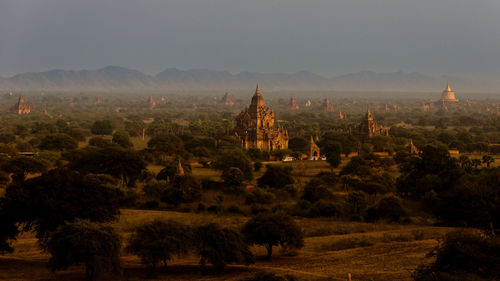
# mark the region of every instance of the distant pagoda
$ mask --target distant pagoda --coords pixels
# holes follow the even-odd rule
[[[299,105],[297,104],[294,96],[292,96],[289,103],[288,108],[293,110],[297,110],[299,109]]]
[[[150,96],[149,95],[148,102],[150,104],[150,108],[152,108],[156,107],[157,103],[157,101],[152,98],[154,97]]]
[[[227,92],[225,92],[225,94],[223,98],[222,99],[222,104],[225,106],[233,106],[234,104],[234,103],[231,98],[230,94]]]
[[[383,128],[379,124],[375,122],[372,114],[369,107],[368,107],[365,115],[361,122],[358,126],[357,131],[358,138],[363,142],[369,141],[368,140],[372,137],[378,135],[384,136],[388,136],[389,134],[388,129]]]
[[[442,93],[441,98],[438,102],[443,108],[448,106],[450,105],[454,105],[458,104],[459,100],[457,98],[456,100],[455,94],[452,90],[449,83],[448,82],[446,88]]]
[[[415,146],[412,139],[410,139],[410,142],[407,148],[408,148],[408,153],[411,155],[417,155],[419,152],[418,148]]]
[[[18,114],[29,114],[31,111],[30,105],[27,104],[24,99],[21,92],[18,102],[11,108],[11,111],[15,112]]]
[[[321,107],[322,110],[328,112],[334,112],[334,108],[333,104],[331,104],[328,98],[329,97],[326,97],[320,107]]]

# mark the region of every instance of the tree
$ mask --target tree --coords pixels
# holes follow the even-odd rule
[[[375,151],[379,152],[388,151],[392,150],[392,142],[390,137],[386,136],[377,135],[370,138],[370,142],[373,146]]]
[[[26,125],[22,124],[16,124],[16,125],[14,129],[14,134],[22,138],[23,140],[28,134],[28,127]]]
[[[292,167],[288,166],[268,165],[265,173],[258,180],[258,184],[262,187],[267,186],[273,188],[281,189],[290,184],[294,184],[294,180],[291,175]]]
[[[130,136],[128,132],[124,130],[119,130],[114,133],[112,139],[112,143],[118,144],[120,146],[127,149],[130,148],[134,147],[133,146],[132,142],[130,140]]]
[[[485,236],[478,233],[466,232],[462,230],[449,233],[436,249],[429,254],[436,258],[431,264],[419,266],[413,274],[414,281],[425,281],[442,280],[446,281],[463,280],[500,280],[500,239],[497,237]]]
[[[495,234],[500,226],[500,193],[497,191],[500,190],[500,169],[496,168],[482,169],[478,173],[472,174],[467,174],[461,177],[454,186],[451,186],[448,190],[440,192],[436,192],[434,200],[429,203],[429,208],[441,222],[452,225],[474,227],[486,230],[491,234]]]
[[[3,170],[12,174],[13,181],[17,182],[21,182],[25,180],[26,176],[30,173],[35,173],[44,172],[47,168],[45,163],[35,158],[22,156],[15,156],[5,163],[3,165]]]
[[[308,145],[309,143],[305,138],[301,137],[294,137],[289,140],[288,147],[291,150],[295,152],[299,152],[302,153],[307,150]]]
[[[465,155],[461,155],[458,160],[462,169],[466,169],[467,167],[467,166],[471,165],[470,159],[469,157]]]
[[[334,168],[339,166],[341,162],[341,158],[342,148],[339,142],[330,141],[326,143],[325,143],[323,147],[322,151],[325,155],[329,164]]]
[[[243,172],[245,180],[249,180],[253,179],[252,166],[250,158],[239,148],[233,148],[231,149],[225,149],[219,152],[216,157],[215,161],[213,163],[213,167],[217,170],[223,171],[228,170],[233,167],[240,169]]]
[[[10,133],[1,133],[0,136],[0,143],[8,144],[11,143],[15,142],[16,138],[16,136],[14,134]]]
[[[162,201],[176,205],[181,202],[193,202],[201,197],[201,185],[197,179],[189,175],[180,175],[174,177],[172,181],[171,186],[163,193]]]
[[[162,160],[165,160],[167,155],[182,155],[185,153],[183,141],[178,137],[172,134],[168,134],[166,135],[160,135],[152,137],[148,143],[148,148],[154,152],[160,154]]]
[[[343,154],[344,152],[346,158],[349,153],[357,151],[359,146],[359,140],[357,139],[351,134],[346,133],[342,134],[334,133],[328,133],[323,136],[321,141],[319,145],[322,151],[325,147],[325,143],[326,144],[330,142],[337,142],[341,144],[342,152]]]
[[[475,168],[473,169],[477,169],[482,163],[480,159],[472,159],[471,161],[471,165]]]
[[[460,168],[456,159],[451,157],[448,151],[445,147],[425,146],[422,150],[418,157],[414,157],[408,162],[401,166],[401,171],[402,175],[399,177],[397,182],[398,190],[402,195],[420,198],[432,190],[438,193],[449,189],[454,186],[463,174],[463,170]]]
[[[267,213],[265,214],[259,214],[251,219],[243,226],[242,233],[248,243],[253,244],[262,245],[267,248],[267,259],[271,259],[272,253],[272,247],[280,245],[283,247],[294,248],[302,248],[304,245],[304,239],[302,231],[289,215],[280,213],[272,214]]]
[[[134,186],[137,179],[141,176],[142,172],[146,167],[146,164],[142,157],[134,150],[124,149],[118,146],[111,146],[104,148],[88,148],[64,154],[64,157],[71,162],[70,167],[75,170],[78,170],[84,173],[108,174],[121,180],[124,186]]]
[[[157,175],[157,180],[172,180],[174,177],[177,171],[179,161],[173,160],[171,161],[165,161],[164,166],[165,164],[165,168],[162,169]],[[181,161],[181,165],[185,173],[186,174],[190,174],[192,169],[190,165],[186,162],[185,161]]]
[[[487,165],[488,169],[490,167],[491,163],[492,163],[496,160],[490,155],[484,155],[482,158],[482,162]]]
[[[109,139],[105,139],[105,138],[98,136],[94,136],[96,137],[91,137],[88,142],[88,145],[91,146],[102,148],[104,148],[108,147],[112,145],[112,143]]]
[[[128,135],[136,137],[138,136],[142,136],[143,132],[143,131],[146,127],[145,123],[141,120],[135,120],[131,121],[126,121],[125,124],[125,130],[130,134]]]
[[[191,241],[191,235],[190,230],[186,226],[171,220],[160,221],[160,220],[157,220],[141,225],[135,228],[130,238],[126,249],[129,253],[134,254],[140,257],[142,262],[149,265],[153,273],[158,263],[163,262],[163,270],[166,271],[168,261],[174,256],[181,256],[187,254]]]
[[[355,176],[352,176],[348,174],[346,175],[342,175],[340,178],[340,182],[342,183],[343,189],[344,191],[348,192],[350,188],[358,186],[361,182],[361,179]]]
[[[252,264],[256,261],[247,244],[245,244],[239,233],[233,230],[222,227],[215,223],[211,223],[203,226],[197,227],[194,231],[193,241],[195,251],[201,258],[200,262],[203,267],[208,262],[213,264],[214,268],[218,270],[224,269],[225,265],[229,263]]]
[[[98,224],[83,220],[76,220],[74,222],[59,226],[54,233],[52,233],[46,245],[47,250],[51,256],[49,264],[53,270],[65,269],[69,266],[82,263],[85,264],[86,274],[89,280],[92,280],[101,273],[110,271],[117,272],[120,270],[120,250],[121,246],[120,237],[112,227]]]
[[[11,241],[15,239],[20,230],[16,225],[22,225],[22,231],[29,231],[34,230],[39,241],[43,245],[47,240],[49,234],[65,223],[74,221],[78,219],[87,219],[94,222],[107,222],[117,219],[119,212],[119,203],[123,194],[117,189],[105,186],[96,180],[65,168],[60,168],[49,171],[36,178],[27,179],[23,182],[10,185],[6,190],[5,195],[0,201],[0,244],[10,248],[7,239]]]
[[[51,134],[46,136],[42,138],[40,145],[40,149],[45,150],[60,151],[76,149],[78,145],[77,141],[68,135],[60,133],[56,133],[58,134]]]
[[[97,135],[110,135],[112,134],[113,128],[112,124],[110,120],[98,120],[94,122],[91,128],[91,133]]]

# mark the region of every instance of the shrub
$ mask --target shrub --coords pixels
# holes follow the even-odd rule
[[[212,205],[207,208],[208,213],[209,212],[214,213],[220,213],[222,210],[223,209],[222,206],[218,205]]]
[[[248,278],[240,279],[240,281],[296,281],[299,280],[292,276],[286,275],[283,277],[277,275],[273,273],[259,272]]]
[[[407,212],[403,207],[401,201],[398,197],[394,196],[388,196],[383,198],[375,205],[370,207],[366,210],[364,215],[365,221],[372,222],[372,221],[385,220],[392,222],[399,222],[403,220],[407,216]]]
[[[262,162],[257,161],[257,162],[254,163],[254,171],[256,172],[260,171],[263,165]]]
[[[256,204],[269,204],[273,202],[275,198],[274,194],[271,193],[259,188],[256,188],[250,192],[246,195],[245,202],[245,204],[249,205]]]
[[[159,207],[160,202],[157,200],[149,200],[143,203],[139,206],[139,209],[143,209],[150,210],[158,209]]]
[[[166,182],[164,181],[154,182],[154,181],[146,184],[142,189],[144,193],[145,196],[152,198],[160,198],[166,188]]]
[[[320,181],[316,179],[312,179],[304,188],[303,193],[301,197],[302,200],[306,200],[312,203],[316,202],[323,199],[324,200],[332,199],[334,197],[333,196],[332,192],[328,189],[322,186]]]
[[[396,222],[401,220],[402,218],[407,216],[407,213],[403,207],[401,201],[401,199],[395,196],[389,196],[381,199],[378,204],[377,211],[379,218],[386,219],[390,221],[394,221]]]
[[[448,281],[471,280],[499,280],[500,276],[500,239],[497,237],[486,236],[476,233],[457,231],[448,234],[436,249],[429,254],[436,257],[435,261],[431,264],[419,266],[413,275],[415,281],[422,281],[441,280]]]
[[[285,187],[286,185],[293,184],[294,181],[291,175],[292,168],[288,166],[283,167],[275,165],[268,165],[266,171],[262,177],[258,179],[258,185],[261,187],[265,187],[265,186],[279,189]]]
[[[197,200],[201,197],[201,185],[198,180],[193,177],[188,175],[182,176],[177,176],[173,178],[172,184],[171,188],[167,188],[166,192],[170,190],[169,192],[173,194],[173,198],[177,200],[176,202],[183,202],[188,203]],[[172,203],[171,201],[167,203]],[[173,204],[177,204],[175,202]]]
[[[331,217],[338,216],[340,212],[337,204],[331,202],[320,200],[311,205],[311,206],[308,212],[308,216],[311,217]]]
[[[243,172],[239,169],[234,167],[232,167],[228,169],[223,171],[222,178],[225,184],[229,186],[241,186],[242,182],[243,182],[244,178]]]
[[[244,214],[244,212],[236,205],[229,205],[231,206],[227,207],[226,211],[229,213],[238,214]]]

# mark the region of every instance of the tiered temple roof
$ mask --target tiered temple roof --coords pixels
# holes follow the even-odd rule
[[[265,106],[263,97],[260,92],[259,86],[257,85],[254,96],[252,98],[250,106],[244,110],[236,117],[234,133],[238,138],[242,146],[246,149],[251,148],[255,148],[267,151],[279,150],[288,148],[288,132],[280,126],[276,127],[274,126],[275,114],[269,107]]]

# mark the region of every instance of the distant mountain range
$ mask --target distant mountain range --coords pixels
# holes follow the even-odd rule
[[[0,90],[8,91],[25,90],[49,90],[68,91],[81,90],[110,91],[121,90],[125,91],[142,90],[215,90],[219,91],[232,90],[247,90],[254,87],[257,82],[268,91],[295,90],[379,91],[441,91],[447,80],[451,82],[453,88],[462,91],[493,92],[500,87],[491,81],[479,81],[466,79],[458,77],[435,77],[413,72],[402,72],[380,73],[368,71],[342,75],[330,78],[307,71],[302,71],[291,74],[277,73],[242,72],[235,74],[229,72],[204,69],[182,70],[174,68],[169,68],[153,76],[145,74],[139,71],[115,66],[108,66],[97,70],[52,70],[44,72],[31,72],[18,74],[8,78],[0,78]]]

